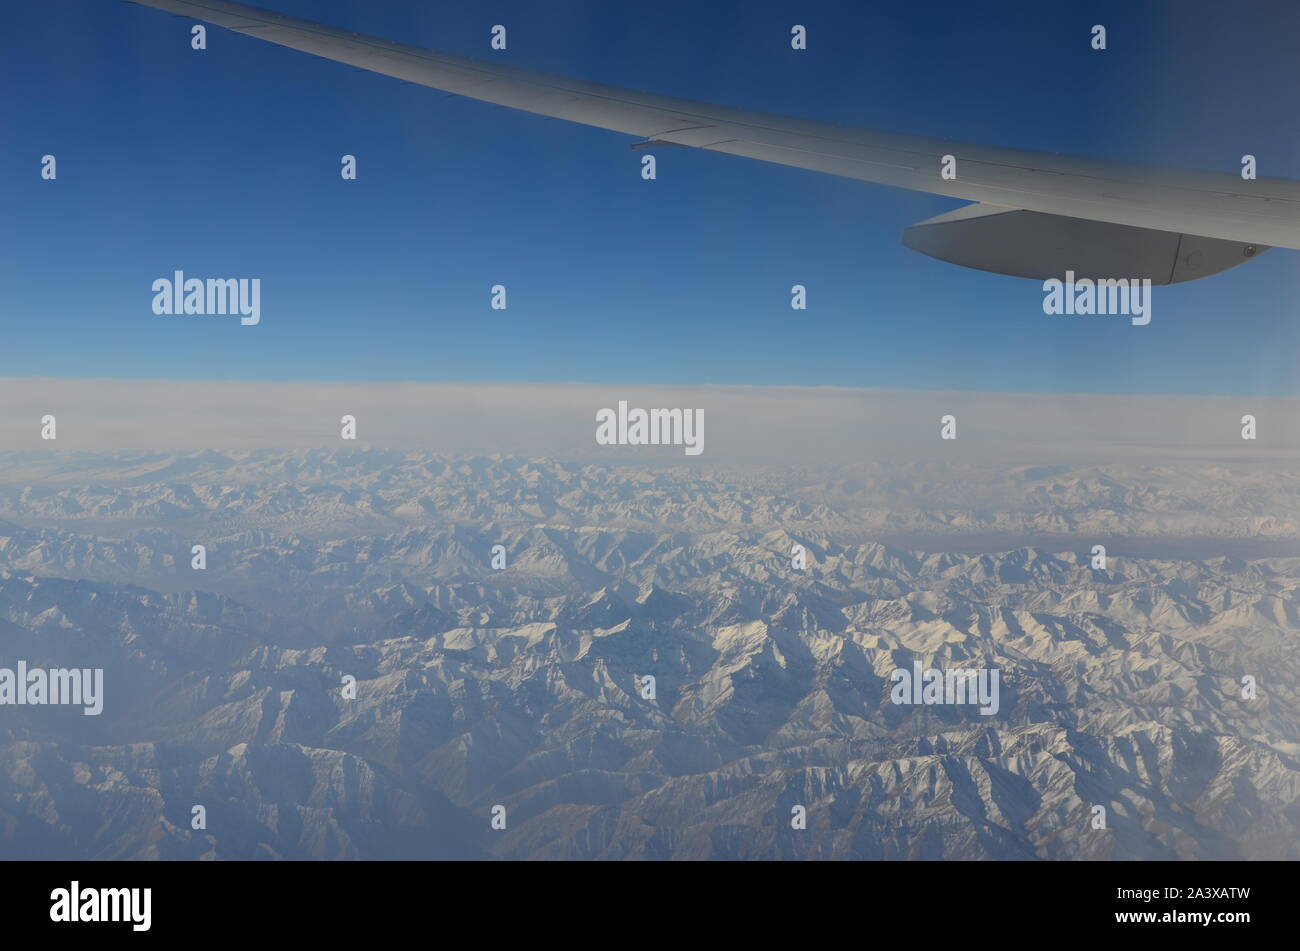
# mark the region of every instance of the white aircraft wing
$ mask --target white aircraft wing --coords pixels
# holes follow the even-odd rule
[[[223,0],[131,0],[341,63],[474,99],[636,136],[638,147],[669,142],[980,203],[913,225],[902,236],[906,245],[940,259],[983,270],[1039,279],[1064,277],[1068,269],[1081,278],[1148,278],[1159,284],[1192,280],[1239,264],[1271,246],[1300,249],[1300,182],[1263,178],[1246,182],[1239,174],[1178,171],[869,131],[827,122],[793,118],[641,92],[437,52],[346,31]],[[941,177],[943,156],[955,158],[955,180]]]

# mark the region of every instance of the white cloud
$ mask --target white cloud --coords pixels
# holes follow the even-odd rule
[[[1300,399],[987,393],[734,386],[619,386],[576,384],[215,382],[0,378],[0,448],[24,450],[199,449],[340,447],[350,445],[463,453],[509,453],[564,458],[699,464],[743,462],[826,463],[926,460],[1048,462],[1168,461],[1182,458],[1231,462],[1300,459]],[[679,447],[598,447],[594,441],[596,411],[621,400],[633,406],[703,408],[706,420],[705,454],[688,460]],[[359,441],[346,444],[339,439],[339,418],[346,413],[358,417]],[[58,444],[40,440],[40,418],[50,412],[58,417]],[[940,417],[950,413],[958,418],[958,440],[947,443],[939,439]],[[1240,417],[1248,412],[1258,419],[1258,440],[1242,441]]]

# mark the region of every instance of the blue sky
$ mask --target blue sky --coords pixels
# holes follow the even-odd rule
[[[1038,283],[944,265],[900,246],[902,229],[960,202],[683,148],[659,150],[659,180],[642,182],[631,138],[443,94],[212,28],[206,53],[189,49],[189,21],[114,0],[12,0],[0,46],[0,117],[0,333],[0,375],[193,379],[730,383],[988,390],[1296,395],[1300,331],[1300,252],[1277,250],[1217,277],[1156,290],[1153,323],[1044,316]],[[269,9],[422,46],[678,96],[908,133],[1234,173],[1244,152],[1258,155],[1261,175],[1300,178],[1300,124],[1293,50],[1300,44],[1300,5],[1265,2],[924,3],[712,2],[261,0]],[[263,320],[256,328],[221,319],[155,317],[150,283],[180,268],[192,276],[261,277]],[[511,48],[495,55],[486,47],[491,24],[506,24]],[[488,309],[488,288],[499,281],[509,287],[509,310]],[[1108,26],[1109,50],[1096,54],[1087,44],[1092,23]],[[789,25],[808,25],[809,51],[789,50]],[[340,180],[339,155],[359,156],[359,181]],[[42,154],[58,156],[58,182],[39,180]],[[809,310],[790,310],[789,286],[809,287]]]

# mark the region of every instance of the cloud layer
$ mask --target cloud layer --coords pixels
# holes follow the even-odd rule
[[[779,463],[804,464],[938,460],[995,462],[1220,460],[1225,463],[1300,460],[1300,400],[1222,397],[1019,394],[819,388],[482,383],[312,383],[0,378],[0,447],[12,450],[50,450],[299,448],[349,445],[456,453],[504,453],[653,464]],[[704,410],[705,452],[687,458],[680,446],[604,447],[595,443],[596,412],[624,400],[632,407]],[[347,413],[357,418],[358,441],[345,444],[340,437],[340,418]],[[48,413],[57,416],[57,442],[42,441],[40,419]],[[940,419],[949,413],[957,419],[957,440],[940,440]],[[1242,419],[1247,413],[1257,418],[1257,440],[1241,439]]]

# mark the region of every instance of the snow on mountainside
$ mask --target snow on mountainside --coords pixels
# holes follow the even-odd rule
[[[1300,557],[1239,557],[1228,542],[1299,539],[1296,473],[1262,464],[1232,468],[872,466],[822,471],[607,467],[511,457],[457,458],[405,452],[308,451],[0,455],[0,665],[104,667],[104,714],[86,718],[79,709],[0,705],[0,856],[67,858],[1155,858],[1300,857]],[[997,669],[1002,690],[998,709],[892,704],[890,672],[913,665]],[[1026,542],[966,552],[956,541],[983,533]],[[1108,542],[1106,569],[1091,568],[1092,537]],[[930,539],[913,549],[878,539],[911,533]],[[207,546],[207,569],[191,570],[191,545]],[[190,829],[192,805],[206,805],[207,829]],[[496,804],[509,815],[505,831],[489,827]],[[792,807],[806,808],[807,829],[791,828]],[[1155,558],[1128,552],[1165,538]],[[492,546],[504,546],[506,568],[492,569]],[[1242,698],[1242,678],[1256,678],[1258,697]],[[358,680],[355,700],[339,688],[346,674]],[[807,551],[806,570],[791,566],[795,545]],[[641,696],[643,676],[655,676],[655,699]],[[1107,828],[1092,827],[1096,805],[1107,809]]]
[[[831,470],[770,468],[732,471],[702,467],[664,467],[650,470],[502,456],[461,458],[418,452],[319,449],[288,452],[257,450],[187,453],[0,453],[0,521],[116,534],[141,525],[185,527],[194,522],[225,534],[254,530],[349,534],[423,525],[483,524],[666,528],[811,527],[829,534],[989,533],[1300,538],[1300,474],[1294,464],[1260,459],[1230,464],[1209,461],[1179,465],[1004,466],[967,463],[873,463]]]

